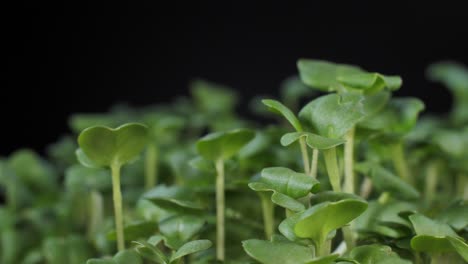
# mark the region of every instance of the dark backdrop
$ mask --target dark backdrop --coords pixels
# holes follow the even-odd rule
[[[187,84],[190,79],[200,77],[228,85],[238,90],[245,99],[255,94],[276,94],[280,80],[296,72],[295,61],[301,57],[316,58],[359,65],[369,70],[390,74],[401,74],[405,83],[399,94],[417,96],[427,103],[427,111],[442,112],[449,108],[451,97],[441,86],[425,81],[424,70],[429,63],[444,59],[453,59],[468,64],[468,30],[463,21],[452,21],[458,8],[449,6],[449,15],[438,6],[426,11],[417,6],[395,7],[381,6],[369,7],[343,6],[338,3],[325,6],[313,1],[308,5],[301,5],[294,1],[271,4],[237,3],[187,5],[179,0],[169,7],[163,7],[156,3],[133,5],[115,2],[103,4],[77,2],[66,4],[35,2],[13,4],[2,8],[2,55],[0,111],[1,122],[0,155],[6,155],[18,147],[30,147],[42,151],[46,145],[68,131],[66,120],[71,113],[104,111],[115,102],[127,102],[133,105],[143,105],[171,100],[176,96],[188,93]]]

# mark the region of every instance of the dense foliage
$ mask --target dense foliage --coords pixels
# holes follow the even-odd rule
[[[69,121],[71,133],[48,147],[45,158],[28,149],[22,149],[0,159],[0,189],[6,201],[0,208],[0,263],[49,264],[198,263],[255,263],[280,264],[321,263],[464,263],[468,261],[468,100],[468,69],[450,61],[429,66],[428,77],[445,85],[454,94],[454,107],[448,114],[439,116],[426,115],[418,120],[425,104],[416,98],[399,98],[391,95],[402,86],[402,78],[368,71],[356,66],[302,58],[298,63],[298,76],[287,79],[281,86],[280,99],[256,98],[249,104],[258,121],[244,119],[235,112],[240,97],[230,88],[200,80],[191,83],[191,98],[178,98],[174,103],[135,108],[119,104],[106,113],[73,115]]]

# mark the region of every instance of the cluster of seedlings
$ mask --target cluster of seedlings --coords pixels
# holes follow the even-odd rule
[[[235,111],[239,97],[227,87],[200,80],[191,83],[191,98],[179,98],[172,103],[140,108],[119,105],[102,114],[76,114],[68,121],[72,132],[49,146],[46,159],[26,148],[0,158],[0,190],[6,202],[0,206],[0,263],[11,264],[98,264],[263,263],[268,264],[467,263],[468,254],[468,69],[456,63],[446,62],[431,65],[427,72],[429,78],[445,85],[454,95],[454,108],[446,115],[426,115],[417,120],[425,105],[417,98],[392,96],[402,85],[402,78],[368,71],[356,66],[302,58],[298,63],[298,75],[283,81],[279,99],[255,98],[249,106],[259,119],[269,120],[269,125],[241,117]]]

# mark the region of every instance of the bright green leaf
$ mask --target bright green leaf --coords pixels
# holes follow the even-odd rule
[[[332,148],[345,143],[345,140],[341,139],[328,138],[311,133],[307,132],[293,132],[285,134],[281,138],[281,145],[288,146],[297,141],[302,137],[305,137],[307,145],[312,148],[321,150],[326,149]]]
[[[197,141],[196,147],[199,154],[204,158],[208,160],[214,161],[218,159],[227,159],[231,157],[236,154],[239,150],[253,139],[255,135],[253,131],[245,129],[238,129],[225,132],[218,132],[209,134]]]
[[[78,142],[80,147],[89,159],[94,163],[100,166],[122,165],[132,160],[143,150],[147,143],[148,135],[147,127],[143,125],[134,123],[129,123],[114,129],[108,127],[98,126],[88,128],[81,132],[78,138]]]
[[[304,131],[300,122],[292,111],[281,103],[275,100],[268,99],[264,99],[263,101],[262,99],[262,103],[268,107],[271,111],[281,115],[293,126],[295,130],[299,132]]]

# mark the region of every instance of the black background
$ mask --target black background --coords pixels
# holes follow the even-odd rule
[[[439,85],[426,81],[424,74],[425,67],[432,62],[449,58],[468,64],[468,29],[461,9],[453,6],[433,6],[423,10],[420,5],[397,7],[378,2],[380,6],[344,6],[339,2],[326,5],[311,0],[307,6],[294,1],[264,4],[249,2],[222,2],[187,5],[180,1],[167,6],[157,2],[134,4],[115,2],[95,4],[78,1],[66,4],[36,1],[19,3],[1,8],[1,30],[2,54],[0,109],[1,124],[0,155],[6,155],[21,147],[30,147],[42,152],[46,145],[68,131],[66,120],[71,113],[104,111],[116,102],[127,102],[135,106],[169,101],[179,95],[188,94],[187,85],[192,78],[199,77],[228,85],[238,90],[245,100],[256,94],[276,94],[280,81],[296,72],[296,60],[301,57],[315,58],[360,65],[368,70],[401,75],[405,84],[397,94],[403,96],[416,96],[425,101],[429,112],[444,112],[450,108],[450,94]]]

